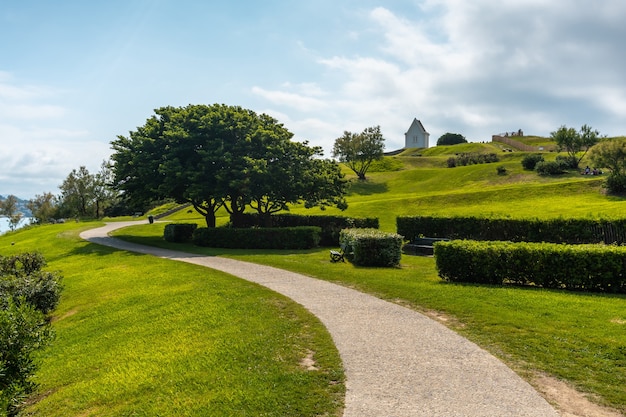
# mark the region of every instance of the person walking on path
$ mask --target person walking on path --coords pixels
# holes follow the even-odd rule
[[[198,255],[135,244],[108,237],[110,231],[138,222],[118,222],[80,233],[82,238],[92,242],[121,249],[209,267],[262,285],[286,296],[305,307],[325,325],[334,341],[344,365],[346,378],[346,391],[344,417],[552,417],[560,416],[555,409],[526,382],[491,354],[437,322],[415,311],[339,285],[271,267],[226,258]]]

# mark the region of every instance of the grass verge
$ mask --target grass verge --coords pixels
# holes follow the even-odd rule
[[[544,372],[569,382],[582,391],[597,395],[602,404],[626,411],[626,331],[626,296],[579,293],[528,288],[454,284],[444,282],[437,275],[433,258],[409,256],[403,256],[400,268],[368,268],[356,267],[348,263],[330,263],[327,248],[304,251],[249,251],[199,248],[192,245],[169,244],[162,239],[163,224],[132,226],[117,232],[117,237],[139,243],[210,255],[223,256],[282,268],[355,288],[432,315],[443,321],[450,327],[496,355],[523,376],[529,377],[536,372]]]
[[[206,268],[119,251],[82,241],[77,236],[82,225],[68,224],[37,227],[0,237],[0,254],[38,250],[46,257],[50,269],[60,271],[64,278],[65,289],[54,319],[56,341],[40,355],[41,368],[37,375],[40,390],[27,411],[32,416],[118,416],[122,415],[161,416],[336,416],[341,415],[344,391],[342,366],[337,352],[326,330],[317,319],[297,304],[260,286]],[[315,370],[300,365],[304,358],[315,360]]]

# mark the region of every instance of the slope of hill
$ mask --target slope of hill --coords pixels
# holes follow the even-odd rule
[[[408,149],[396,156],[385,157],[383,161],[373,165],[365,181],[360,181],[348,168],[343,169],[352,184],[347,198],[349,208],[344,212],[334,209],[306,209],[300,206],[291,208],[291,212],[301,214],[336,214],[357,217],[378,217],[383,230],[396,231],[396,216],[423,215],[464,215],[521,218],[585,217],[602,218],[623,217],[623,198],[605,195],[602,185],[605,176],[594,177],[582,176],[575,172],[553,177],[543,177],[522,168],[521,162],[526,152],[504,152],[498,143],[469,143],[458,145],[437,147],[426,150]],[[447,168],[447,159],[461,153],[496,153],[500,161],[493,163]],[[197,220],[202,225],[202,219],[195,213],[178,213],[173,219]],[[544,157],[548,160],[555,159],[557,152],[545,152]],[[497,167],[506,168],[506,175],[498,175]],[[223,222],[227,222],[227,213],[219,213]]]

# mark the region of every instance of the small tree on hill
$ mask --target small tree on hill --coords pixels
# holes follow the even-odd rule
[[[572,169],[578,168],[579,164],[591,147],[598,143],[601,137],[598,131],[585,124],[578,132],[573,128],[569,128],[564,125],[555,131],[551,133],[551,139],[555,141],[559,152],[563,151],[567,152],[568,157]]]
[[[597,167],[607,169],[610,173],[606,181],[606,187],[609,192],[615,194],[622,194],[626,192],[626,140],[622,139],[615,139],[611,140],[606,140],[601,142],[592,149],[590,153],[590,158],[593,164]]]
[[[343,135],[335,140],[333,151],[333,157],[337,158],[352,170],[353,170],[360,180],[366,180],[366,173],[373,161],[383,159],[384,139],[380,130],[380,125],[373,127],[369,127],[359,134],[345,131]]]
[[[463,143],[467,143],[467,142],[466,138],[462,135],[457,133],[450,133],[448,132],[439,137],[437,141],[437,146],[448,145],[453,145]]]

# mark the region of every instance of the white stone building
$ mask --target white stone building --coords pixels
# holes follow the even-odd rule
[[[429,138],[430,134],[426,131],[420,120],[418,120],[415,118],[410,126],[408,130],[405,134],[405,144],[404,148],[424,148],[424,149],[429,147]]]

